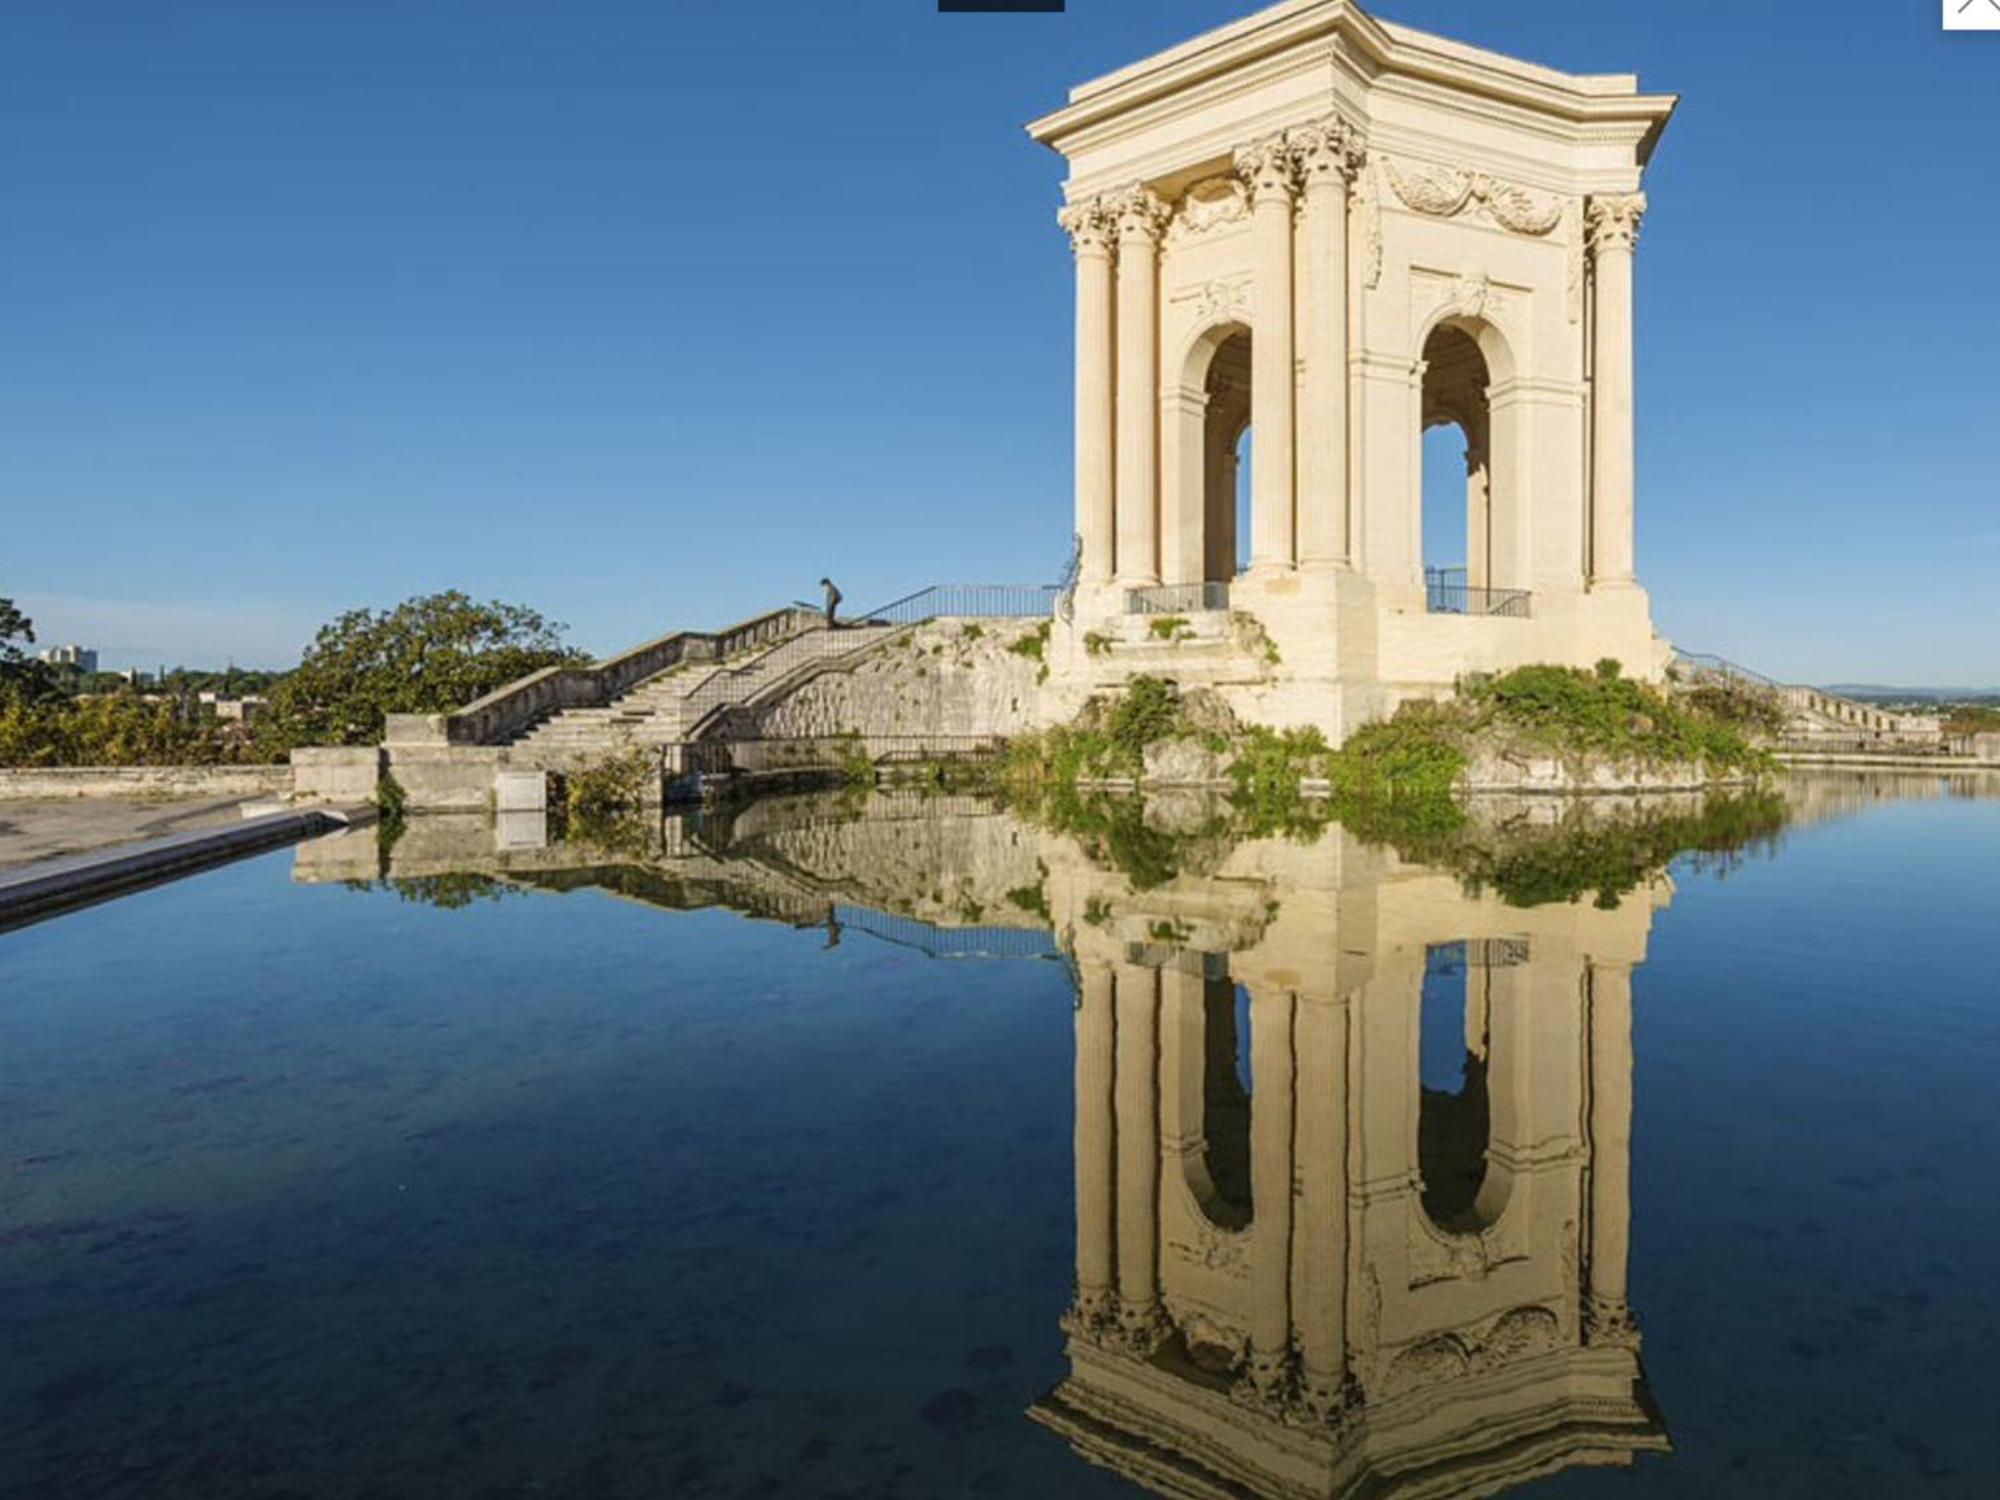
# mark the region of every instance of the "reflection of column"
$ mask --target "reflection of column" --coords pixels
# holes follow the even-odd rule
[[[1108,963],[1088,962],[1082,965],[1079,1000],[1075,1023],[1076,1046],[1075,1071],[1076,1310],[1079,1320],[1093,1325],[1108,1308],[1114,1272],[1115,1108],[1113,1094],[1115,1031],[1113,974]]]
[[[1161,1322],[1158,1297],[1160,1127],[1159,1122],[1158,970],[1126,963],[1117,970],[1115,1070],[1117,1221],[1117,1275],[1121,1321],[1129,1339],[1142,1350],[1156,1341]]]
[[[1081,543],[1081,577],[1100,583],[1111,576],[1115,525],[1113,506],[1113,294],[1112,285],[1113,225],[1101,201],[1092,200],[1065,207],[1058,220],[1070,235],[1076,259],[1075,434],[1076,529]]]
[[[1634,580],[1634,419],[1632,255],[1646,201],[1644,193],[1591,198],[1587,215],[1594,271],[1592,425],[1591,582],[1620,583]]]
[[[1303,1396],[1310,1410],[1325,1418],[1341,1406],[1346,1373],[1345,1324],[1347,1240],[1347,1124],[1348,1010],[1343,1002],[1301,997],[1296,1010],[1297,1073],[1296,1088],[1298,1219],[1294,1232],[1293,1319],[1302,1364]]]
[[[1294,560],[1294,405],[1295,361],[1293,317],[1293,173],[1290,151],[1282,137],[1273,137],[1237,154],[1237,169],[1250,185],[1253,208],[1253,297],[1251,423],[1253,437],[1252,564],[1254,568],[1290,567]]]
[[[1347,259],[1349,182],[1359,163],[1359,152],[1346,125],[1337,119],[1295,130],[1290,137],[1303,182],[1305,225],[1303,278],[1306,290],[1306,325],[1299,338],[1305,373],[1298,408],[1299,484],[1297,501],[1299,561],[1310,566],[1344,563],[1349,559],[1348,508],[1348,278]]]
[[[1283,1385],[1291,1339],[1290,1263],[1293,1184],[1293,1091],[1294,1077],[1293,996],[1280,992],[1252,992],[1250,1005],[1252,1098],[1251,1121],[1253,1223],[1250,1253],[1251,1309],[1249,1378],[1259,1390],[1271,1393]]]
[[[1136,586],[1158,583],[1158,510],[1157,239],[1168,210],[1164,202],[1147,188],[1136,184],[1114,196],[1118,233],[1116,317],[1116,575],[1121,585]]]
[[[1626,1342],[1631,1332],[1627,1293],[1630,1210],[1630,1166],[1632,1101],[1631,966],[1592,961],[1589,971],[1590,1169],[1587,1315],[1592,1343]]]

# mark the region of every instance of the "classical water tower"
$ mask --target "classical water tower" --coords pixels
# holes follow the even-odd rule
[[[1082,691],[1149,670],[1218,686],[1247,719],[1316,724],[1337,735],[1411,697],[1446,693],[1461,674],[1539,661],[1587,665],[1612,656],[1634,675],[1658,676],[1666,660],[1634,569],[1632,257],[1646,203],[1640,176],[1676,102],[1623,74],[1570,74],[1380,21],[1345,0],[1289,0],[1072,90],[1068,104],[1029,127],[1069,163],[1061,218],[1076,255],[1076,526],[1082,549],[1073,612],[1054,643],[1055,684]],[[1465,556],[1426,568],[1421,434],[1444,423],[1462,430]]]

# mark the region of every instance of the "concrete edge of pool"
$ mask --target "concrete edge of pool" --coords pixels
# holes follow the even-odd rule
[[[271,812],[247,817],[238,824],[189,831],[33,863],[0,872],[0,933],[139,889],[364,821],[373,810],[315,807]]]

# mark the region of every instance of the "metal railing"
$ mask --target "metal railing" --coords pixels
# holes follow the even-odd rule
[[[1168,615],[1229,610],[1229,584],[1220,580],[1195,583],[1167,585],[1128,589],[1126,593],[1126,613],[1142,615]]]
[[[981,618],[1045,618],[1051,616],[1062,593],[1062,585],[962,584],[932,585],[882,606],[838,619],[842,626],[887,624],[911,625],[942,617]]]
[[[1427,568],[1425,572],[1427,614],[1439,614],[1529,618],[1531,613],[1531,592],[1524,590],[1469,585],[1466,569],[1460,568]]]
[[[1053,934],[1045,929],[986,926],[949,927],[865,907],[836,904],[831,913],[841,929],[858,932],[941,959],[1059,959],[1063,956]]]

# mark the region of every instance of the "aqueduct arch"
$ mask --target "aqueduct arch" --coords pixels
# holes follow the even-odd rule
[[[1462,673],[1540,661],[1586,666],[1614,656],[1635,676],[1657,676],[1667,659],[1633,568],[1633,250],[1646,201],[1639,180],[1676,100],[1642,92],[1631,74],[1569,75],[1376,20],[1347,0],[1289,0],[1073,91],[1068,104],[1029,127],[1069,163],[1062,213],[1076,257],[1076,529],[1082,549],[1073,615],[1050,656],[1058,686],[1113,687],[1142,666],[1146,613],[1253,614],[1274,647],[1267,665],[1230,659],[1227,629],[1211,629],[1213,671],[1261,722],[1314,723],[1336,735],[1408,697],[1444,693]],[[1421,525],[1421,432],[1449,420],[1468,434],[1467,556],[1445,590],[1425,575]],[[1235,441],[1246,423],[1254,442],[1250,538],[1221,506]]]

